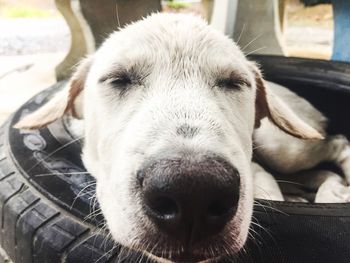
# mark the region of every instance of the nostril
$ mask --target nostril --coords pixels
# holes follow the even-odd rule
[[[232,210],[233,206],[228,204],[225,204],[219,201],[215,201],[211,203],[208,208],[208,212],[207,212],[209,217],[213,218],[220,217],[225,215]]]
[[[229,215],[234,212],[235,208],[235,203],[233,200],[227,201],[226,202],[221,200],[216,200],[212,202],[211,202],[209,206],[208,207],[207,214],[208,218],[214,220],[219,219],[228,215]]]
[[[174,219],[177,215],[179,212],[178,206],[176,202],[170,198],[162,196],[159,196],[147,203],[148,208],[149,208],[151,213],[155,215],[156,217],[168,220],[170,219]]]

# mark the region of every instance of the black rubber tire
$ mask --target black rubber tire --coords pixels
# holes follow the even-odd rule
[[[140,255],[135,254],[119,258],[120,249],[99,227],[104,218],[84,219],[90,212],[90,199],[85,196],[75,197],[80,190],[94,179],[88,175],[74,177],[67,174],[72,171],[86,171],[80,160],[81,147],[79,141],[70,144],[66,147],[61,147],[73,138],[61,120],[39,131],[28,132],[15,130],[11,127],[21,116],[43,104],[64,83],[59,83],[49,89],[39,94],[25,104],[0,128],[0,244],[14,263],[49,262],[85,262],[115,262],[143,262],[147,259],[139,260]],[[252,226],[257,233],[255,239],[250,239],[244,250],[249,252],[237,256],[234,262],[285,262],[289,263],[300,262],[348,262],[350,257],[350,204],[309,204],[259,201],[264,206],[256,205],[254,213],[255,218],[263,228]],[[267,78],[286,85],[309,99],[332,119],[330,131],[336,133],[343,133],[350,137],[350,124],[348,120],[350,95],[350,68],[349,64],[322,61],[264,56],[256,56],[252,58],[261,62]],[[57,173],[51,176],[39,176],[47,173]]]
[[[57,202],[58,198],[42,188],[29,175],[28,171],[23,171],[23,161],[35,166],[36,162],[25,150],[24,144],[34,152],[47,144],[54,143],[53,139],[46,142],[31,133],[25,134],[21,137],[19,132],[10,127],[15,123],[16,114],[0,127],[0,216],[1,224],[0,245],[12,261],[16,263],[23,263],[40,262],[44,263],[69,262],[85,263],[94,262],[113,262],[119,251],[119,247],[99,227],[96,218],[94,224],[83,219],[81,214],[75,215],[74,211],[79,209],[68,208]],[[29,104],[36,100],[41,100],[41,105],[45,100],[39,98],[47,97],[65,83],[58,83],[48,90],[31,99]],[[49,178],[47,184],[56,187],[54,178]],[[58,160],[45,160],[46,164],[56,165]],[[120,262],[134,262],[131,258],[125,258]],[[70,165],[63,167],[59,162],[60,167],[70,171]],[[45,172],[54,172],[46,167]],[[29,155],[25,158],[20,153]],[[11,138],[15,140],[11,144]],[[65,189],[56,189],[61,191]],[[23,106],[19,111],[23,110]]]
[[[98,260],[101,262],[107,262],[115,252],[110,251],[114,243],[106,239],[103,233],[97,233],[95,227],[77,218],[60,208],[41,194],[25,179],[9,154],[8,143],[6,140],[9,123],[8,121],[0,130],[0,205],[1,227],[0,243],[12,261],[25,263],[34,262],[94,262]],[[113,253],[106,254],[109,251]]]

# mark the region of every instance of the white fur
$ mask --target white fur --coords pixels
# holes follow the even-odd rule
[[[242,247],[245,241],[252,212],[253,196],[252,181],[249,164],[252,156],[252,135],[254,124],[254,111],[255,89],[250,87],[243,87],[241,91],[226,92],[215,86],[215,79],[233,71],[243,74],[254,84],[254,77],[248,66],[246,59],[236,46],[227,38],[209,27],[200,19],[190,16],[158,14],[131,25],[109,37],[94,57],[94,61],[87,79],[84,92],[85,144],[83,151],[83,159],[88,169],[97,178],[97,196],[111,231],[115,240],[126,246],[143,245],[145,228],[153,228],[151,222],[144,216],[138,196],[132,192],[136,172],[147,158],[163,152],[169,154],[184,151],[192,153],[213,152],[225,157],[239,170],[241,177],[241,188],[244,192],[241,196],[237,214],[231,223],[232,228],[240,229],[240,233],[235,233],[236,247]],[[145,78],[141,85],[136,85],[122,96],[114,89],[106,84],[99,84],[97,79],[118,67],[135,67]],[[196,127],[200,127],[200,134],[190,139],[176,135],[176,128],[183,123]]]

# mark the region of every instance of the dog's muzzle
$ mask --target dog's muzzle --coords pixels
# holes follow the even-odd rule
[[[228,162],[220,157],[211,157],[206,156],[195,158],[172,158],[160,159],[148,162],[143,168],[138,171],[137,177],[141,193],[144,212],[159,232],[171,240],[181,243],[185,248],[189,249],[204,240],[219,233],[234,216],[238,205],[240,185],[240,178],[237,170]]]

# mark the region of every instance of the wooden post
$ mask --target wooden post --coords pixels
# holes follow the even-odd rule
[[[57,80],[67,79],[71,74],[74,67],[82,57],[95,51],[109,34],[128,23],[139,19],[153,12],[161,11],[161,5],[160,0],[97,0],[55,0],[57,8],[63,15],[70,29],[71,35],[71,47],[66,57],[56,68],[56,76]]]
[[[65,19],[69,27],[70,31],[71,39],[71,43],[70,48],[68,53],[64,59],[60,64],[56,66],[56,79],[59,80],[65,79],[69,77],[74,67],[83,56],[91,52],[93,48],[94,44],[91,40],[87,34],[86,29],[87,25],[85,21],[77,14],[77,6],[78,2],[74,0],[74,3],[69,0],[55,0],[56,6]],[[73,8],[73,4],[76,4],[75,8]]]
[[[279,0],[252,0],[248,1],[244,0],[238,0],[238,5],[233,37],[237,42],[239,39],[239,44],[244,50],[246,54],[253,52],[253,53],[266,54],[283,55],[285,54],[280,22],[279,15]]]

